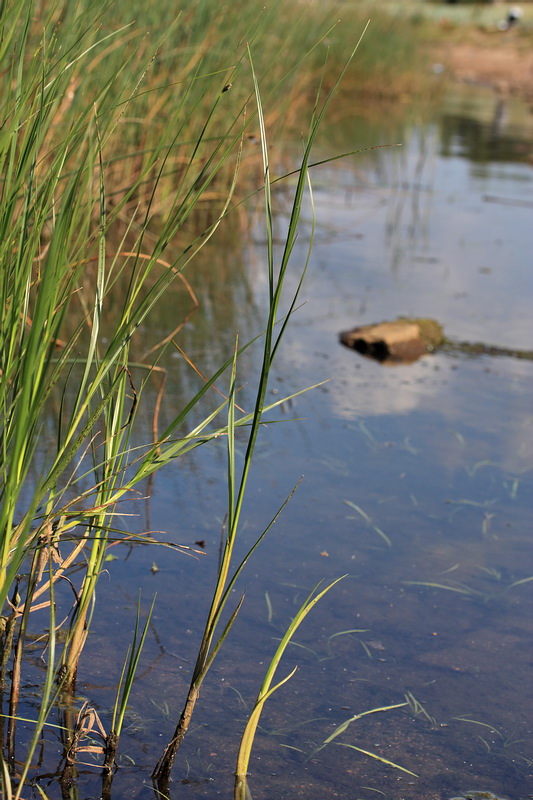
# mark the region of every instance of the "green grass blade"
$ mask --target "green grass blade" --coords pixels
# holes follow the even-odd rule
[[[276,671],[286,649],[298,628],[313,608],[324,596],[329,591],[346,576],[342,576],[331,582],[323,589],[319,591],[319,583],[306,598],[288,627],[267,669],[262,685],[242,736],[236,766],[236,798],[242,794],[242,788],[245,784],[251,752],[257,729],[264,704],[274,691],[286,682],[295,672],[296,668],[282,681],[272,688],[272,683]]]
[[[385,764],[417,778],[419,777],[417,774],[401,766],[370,751],[365,750],[354,745],[348,743],[338,742],[337,745],[346,747],[350,748],[379,761]]]

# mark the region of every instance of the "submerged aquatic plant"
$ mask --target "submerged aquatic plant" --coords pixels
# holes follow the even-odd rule
[[[327,737],[321,745],[316,748],[309,757],[310,759],[327,746],[333,743],[340,746],[346,747],[385,764],[415,777],[418,777],[416,773],[371,751],[366,750],[351,743],[340,741],[335,741],[338,737],[346,732],[353,723],[366,716],[372,715],[377,713],[388,712],[411,705],[410,698],[406,702],[374,708],[352,716],[336,727],[332,734]]]

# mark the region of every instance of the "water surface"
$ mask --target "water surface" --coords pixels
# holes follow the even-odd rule
[[[253,798],[436,800],[478,790],[523,800],[533,793],[531,646],[533,621],[533,568],[530,519],[533,463],[532,362],[440,352],[408,366],[383,367],[339,345],[340,330],[405,315],[435,317],[452,339],[531,349],[533,312],[531,267],[533,188],[531,115],[491,95],[470,90],[452,93],[429,122],[392,122],[386,127],[354,115],[327,131],[317,152],[399,142],[403,146],[374,150],[313,172],[317,223],[314,249],[303,292],[306,304],[297,312],[282,347],[271,384],[272,399],[322,381],[328,382],[284,405],[260,437],[238,550],[243,555],[303,474],[303,480],[285,512],[246,569],[238,591],[247,590],[241,617],[206,681],[192,728],[175,764],[173,797],[229,798],[239,737],[271,655],[297,607],[318,581],[348,575],[314,610],[286,654],[281,675],[298,665],[297,675],[267,704],[251,761]],[[159,593],[122,749],[124,769],[115,776],[115,797],[147,796],[151,768],[171,736],[185,693],[207,608],[226,503],[224,442],[200,449],[154,479],[150,502],[138,501],[139,527],[182,544],[205,543],[205,557],[191,558],[153,547],[120,549],[100,590],[92,638],[115,629],[114,648],[84,654],[80,671],[81,690],[104,714],[112,701],[112,681],[127,645],[140,585],[144,602]],[[188,274],[203,309],[190,319],[178,342],[206,373],[231,353],[237,329],[243,341],[261,331],[266,289],[262,226],[258,221],[252,241],[236,248],[233,238],[208,250],[205,262]],[[197,380],[179,357],[169,353],[164,416],[171,417]],[[335,742],[315,752],[338,725],[358,713],[407,701],[410,705],[355,720]],[[180,312],[177,288],[162,305],[157,323],[165,335]],[[306,255],[312,220],[309,206],[294,257],[294,284]],[[254,352],[242,358],[242,384],[254,378]],[[80,777],[81,797],[99,794],[88,773]],[[250,408],[253,388],[245,384],[238,402]],[[352,748],[402,766],[416,777]],[[160,331],[145,332],[156,341]]]

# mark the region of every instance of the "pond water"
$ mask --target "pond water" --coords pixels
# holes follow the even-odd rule
[[[533,794],[533,685],[531,678],[533,615],[533,566],[530,519],[533,476],[533,362],[509,358],[438,353],[409,365],[386,368],[339,345],[340,330],[405,315],[434,317],[450,338],[531,350],[533,325],[533,166],[533,118],[517,104],[468,88],[452,91],[431,119],[373,121],[353,115],[325,130],[317,154],[399,142],[403,145],[373,150],[313,171],[316,226],[314,247],[299,308],[282,346],[271,383],[272,400],[323,380],[328,382],[285,403],[261,435],[245,507],[238,554],[244,554],[303,474],[303,480],[278,522],[248,564],[234,597],[247,591],[240,617],[206,680],[191,729],[175,764],[172,797],[214,798],[231,796],[238,741],[270,657],[299,605],[319,580],[348,575],[313,610],[286,653],[279,676],[298,666],[297,674],[266,704],[252,756],[250,784],[254,798],[433,800],[463,796],[475,791],[524,800]],[[138,501],[139,527],[181,544],[204,543],[206,556],[193,559],[159,547],[116,548],[108,582],[102,580],[92,637],[113,631],[113,647],[87,649],[80,666],[79,689],[105,718],[113,697],[113,680],[128,643],[140,586],[144,607],[156,591],[157,601],[129,714],[112,796],[132,798],[150,793],[150,771],[172,733],[183,702],[209,600],[226,503],[224,442],[199,449],[153,480],[150,502]],[[180,346],[207,373],[230,354],[237,329],[242,342],[261,331],[265,304],[264,237],[258,221],[251,243],[212,247],[197,271],[188,273],[202,307],[181,333]],[[165,365],[169,370],[163,415],[179,407],[196,379],[177,354],[169,353]],[[166,334],[181,312],[177,289],[162,306],[157,323]],[[309,207],[294,257],[294,283],[306,254],[312,220]],[[80,768],[79,797],[100,796],[94,771]],[[333,742],[315,752],[341,723],[365,711],[407,703],[354,720]],[[241,368],[242,384],[254,378],[254,354],[245,354]],[[245,384],[238,402],[248,409],[253,394]],[[282,209],[286,201],[282,190],[275,196]]]

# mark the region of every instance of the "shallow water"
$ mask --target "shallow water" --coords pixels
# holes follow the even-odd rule
[[[271,385],[272,399],[324,380],[329,382],[287,403],[275,416],[283,422],[262,431],[243,519],[239,553],[244,554],[303,474],[303,481],[275,527],[247,566],[239,588],[247,594],[237,625],[206,680],[192,728],[175,764],[173,796],[230,797],[239,736],[271,655],[297,607],[318,581],[348,575],[312,612],[281,664],[281,676],[298,664],[298,674],[267,703],[251,761],[253,798],[433,800],[478,791],[524,800],[533,794],[531,646],[533,622],[533,568],[530,519],[533,474],[532,362],[439,353],[407,366],[382,367],[339,345],[340,330],[403,315],[435,317],[451,338],[530,350],[533,326],[531,254],[533,189],[531,114],[475,90],[452,92],[431,122],[392,122],[386,131],[356,116],[323,135],[339,149],[401,141],[403,146],[374,150],[313,173],[317,224],[314,248],[303,292],[307,303],[297,312],[282,347]],[[137,797],[149,792],[149,772],[174,730],[204,620],[225,509],[225,451],[223,443],[198,450],[153,480],[150,502],[138,501],[139,525],[181,544],[205,543],[205,557],[189,558],[158,547],[117,548],[108,581],[102,580],[92,638],[114,629],[113,651],[98,647],[81,659],[79,692],[97,706],[104,722],[113,697],[111,684],[128,642],[140,585],[144,604],[157,591],[157,603],[121,748],[123,769],[115,776],[114,798]],[[204,310],[192,317],[179,342],[206,373],[230,354],[237,329],[243,342],[261,330],[265,285],[260,222],[250,243],[236,254],[233,242],[210,252],[196,274],[188,273]],[[171,354],[164,413],[170,416],[194,381],[183,362]],[[331,745],[314,752],[342,722],[365,711],[407,702],[411,704],[357,719]],[[170,295],[158,318],[163,331],[172,326],[179,300]],[[80,797],[100,794],[94,770],[79,777]],[[294,282],[306,253],[310,224],[304,225],[294,260]],[[254,376],[254,354],[244,355],[242,382]],[[354,746],[416,773],[416,777],[356,750]],[[252,391],[245,386],[238,401],[248,409]]]

